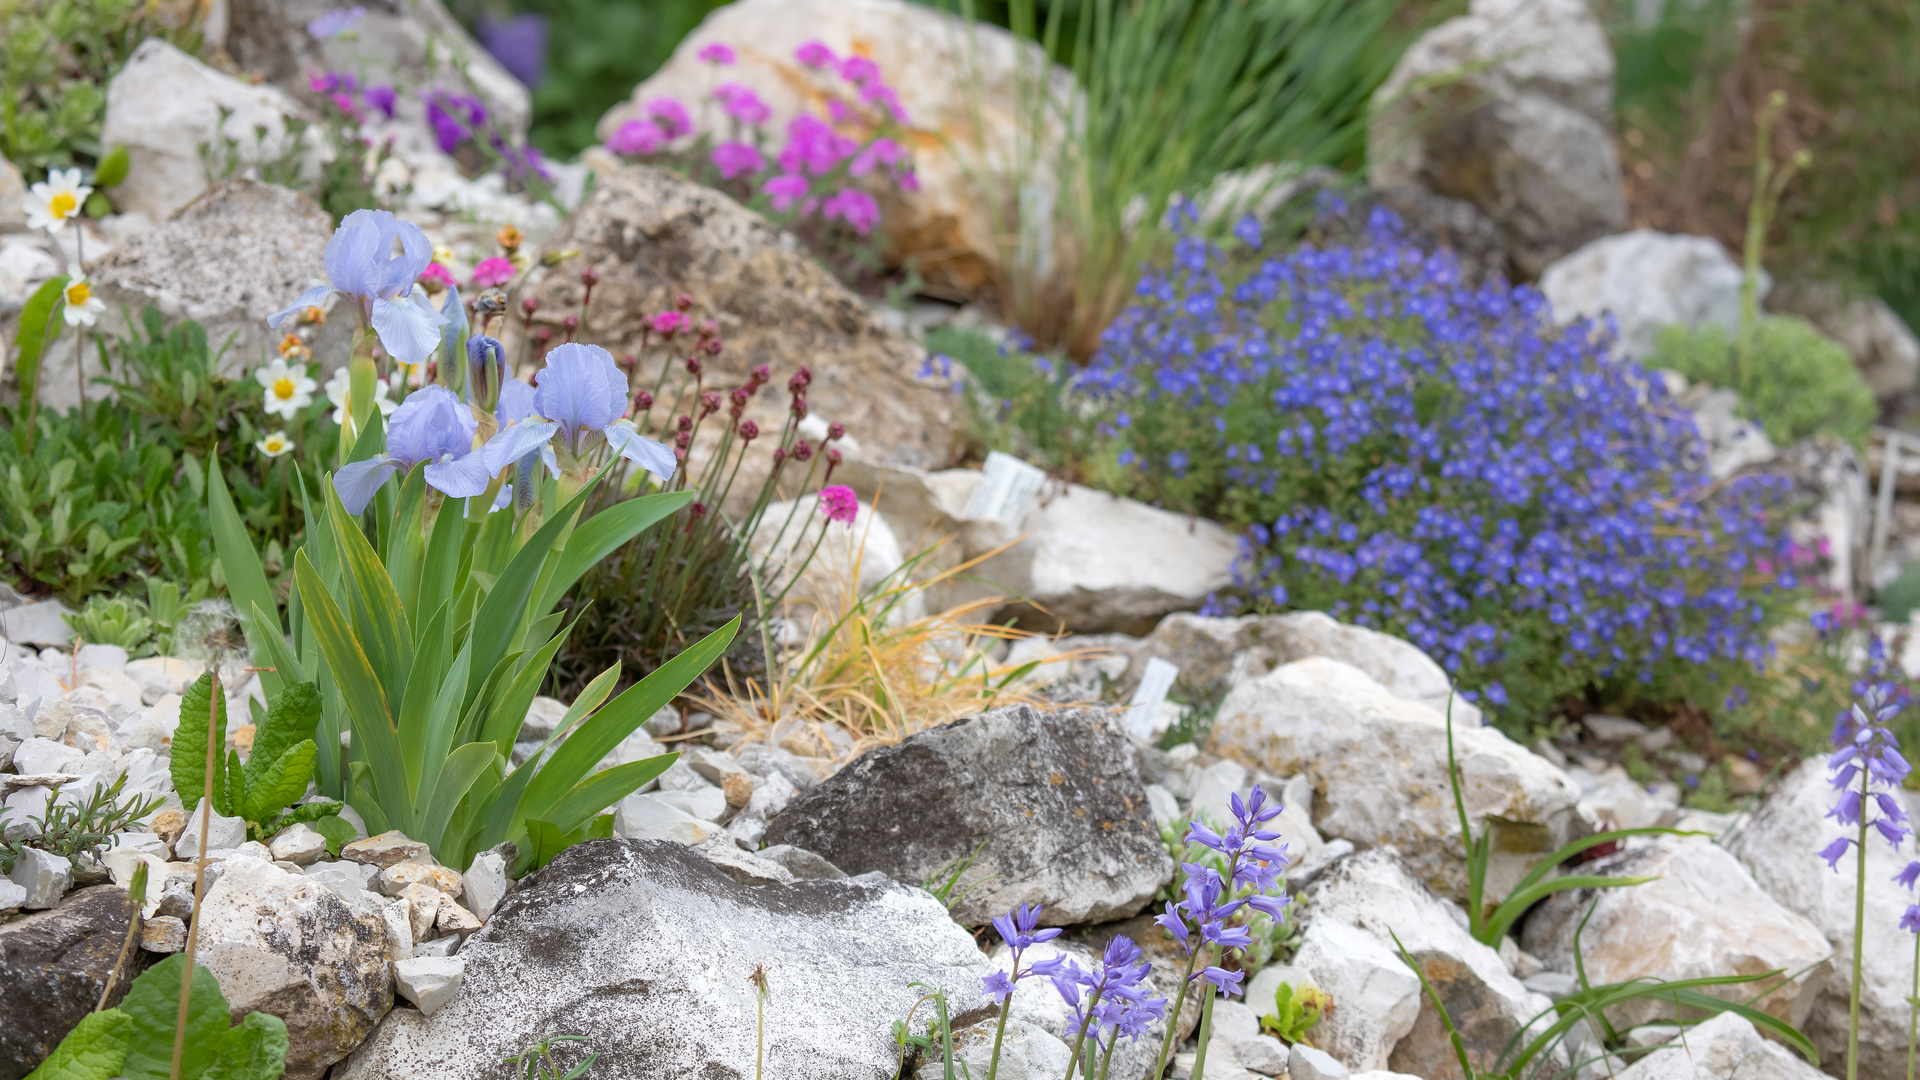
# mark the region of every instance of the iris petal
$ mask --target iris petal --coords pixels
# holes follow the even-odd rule
[[[334,485],[344,507],[352,514],[357,515],[363,512],[375,493],[400,466],[399,462],[385,454],[369,459],[348,463],[334,473]]]
[[[425,362],[437,347],[440,339],[438,329],[444,321],[444,317],[409,300],[374,300],[372,306],[372,323],[383,348],[398,361],[411,365]]]
[[[467,498],[484,494],[493,474],[487,469],[483,454],[471,453],[466,456],[451,461],[431,462],[426,466],[425,479],[427,484],[451,497]]]
[[[622,420],[606,428],[603,433],[610,447],[622,457],[648,471],[664,482],[671,479],[677,469],[677,459],[672,449],[666,445],[639,434],[630,421]]]
[[[326,285],[312,287],[304,292],[289,306],[268,316],[267,323],[270,328],[276,328],[290,316],[303,311],[307,308],[320,304],[336,291],[334,287]]]
[[[559,429],[559,425],[550,421],[522,420],[502,430],[486,443],[482,450],[482,456],[488,471],[496,472],[510,465],[547,444]]]

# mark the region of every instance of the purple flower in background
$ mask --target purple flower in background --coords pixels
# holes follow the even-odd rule
[[[804,177],[790,174],[781,174],[768,179],[762,186],[762,193],[768,195],[774,210],[783,212],[791,207],[796,202],[806,196],[809,186]]]
[[[871,59],[860,56],[850,56],[839,63],[838,72],[841,78],[849,82],[863,83],[878,76],[880,71],[877,66]]]
[[[692,120],[685,106],[675,98],[661,97],[650,100],[643,105],[643,113],[653,119],[670,140],[691,133],[693,129]]]
[[[778,159],[783,169],[790,173],[809,173],[815,176],[824,176],[860,149],[857,141],[840,134],[825,122],[811,115],[803,114],[795,117],[787,124],[787,143],[782,147]]]
[[[307,24],[307,31],[312,37],[322,40],[334,37],[351,30],[366,13],[365,7],[355,6],[347,9],[336,9],[322,14]]]
[[[848,170],[851,174],[857,176],[867,175],[877,167],[895,168],[909,161],[910,155],[906,148],[892,138],[881,137],[875,139],[855,157]]]
[[[1011,950],[1011,959],[1007,971],[997,970],[982,979],[984,993],[1002,1005],[1013,992],[1016,983],[1031,974],[1046,975],[1061,964],[1061,960],[1044,961],[1023,971],[1020,966],[1022,955],[1032,945],[1052,940],[1063,932],[1058,928],[1037,929],[1037,922],[1042,912],[1041,906],[1022,903],[1015,909],[991,921]]]
[[[472,137],[474,130],[487,121],[488,113],[483,103],[471,96],[450,94],[441,90],[436,90],[427,96],[427,119],[435,134],[437,143],[443,152],[451,155],[456,152],[460,144]]]
[[[394,118],[397,99],[395,88],[385,83],[368,87],[364,96],[367,104],[379,110],[387,119]]]
[[[502,18],[482,15],[479,26],[479,37],[484,48],[519,81],[530,88],[536,87],[543,81],[546,52],[546,28],[544,19],[540,15],[528,13]]]
[[[766,163],[759,150],[750,144],[736,141],[729,141],[718,144],[711,153],[710,161],[726,180],[746,174],[756,173],[765,168]]]
[[[638,119],[625,122],[606,143],[608,150],[615,153],[630,156],[647,156],[658,152],[668,141],[668,135],[651,121]]]
[[[853,188],[846,188],[824,200],[821,208],[822,214],[829,219],[839,218],[855,229],[862,236],[867,235],[880,218],[880,210],[874,199],[864,192]]]
[[[739,83],[725,83],[713,91],[713,97],[722,103],[723,110],[740,121],[751,126],[757,126],[766,122],[771,116],[771,109],[753,90]]]
[[[451,497],[469,498],[486,492],[492,473],[483,457],[472,445],[478,426],[470,408],[446,387],[430,384],[408,395],[393,413],[388,423],[386,453],[342,466],[334,475],[335,488],[347,510],[356,515],[363,511],[375,493],[396,471],[426,462],[425,483]]]
[[[835,63],[836,57],[830,48],[816,39],[803,43],[796,51],[795,56],[800,63],[810,68],[820,68]]]
[[[697,53],[697,59],[718,66],[732,66],[737,60],[733,49],[724,43],[714,43],[706,46]]]
[[[354,300],[359,317],[374,329],[383,348],[398,361],[409,364],[422,364],[440,343],[439,328],[447,319],[427,304],[423,290],[416,294],[413,285],[432,260],[432,247],[421,230],[386,211],[362,209],[349,214],[329,240],[323,259],[330,283],[307,290],[290,305],[268,317],[268,326],[276,328],[287,318],[337,293]]]

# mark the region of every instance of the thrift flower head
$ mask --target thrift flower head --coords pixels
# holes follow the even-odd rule
[[[413,291],[414,284],[431,260],[431,247],[419,227],[398,220],[390,212],[362,209],[349,214],[329,240],[324,259],[330,284],[309,289],[289,306],[267,318],[269,327],[277,327],[287,318],[316,305],[335,292],[353,300],[361,318],[372,326],[382,347],[400,363],[421,364],[439,343],[439,328],[446,320]]]
[[[501,256],[493,256],[479,261],[474,270],[472,280],[473,287],[481,289],[502,286],[509,282],[515,274],[515,267],[509,259]]]
[[[455,284],[452,273],[444,266],[437,261],[429,264],[419,277],[419,283],[428,289],[429,293],[436,293],[443,289]]]
[[[269,458],[276,458],[283,455],[293,449],[294,444],[286,434],[284,430],[277,430],[260,439],[254,444],[259,452]]]
[[[826,199],[821,208],[823,215],[829,219],[839,218],[844,221],[860,235],[867,235],[880,218],[880,210],[875,200],[866,193],[854,188],[847,188]]]
[[[297,368],[290,366],[285,357],[277,357],[256,370],[255,379],[264,389],[264,410],[271,415],[277,415],[292,421],[300,410],[311,404],[313,392],[318,384],[306,375],[304,364]]]
[[[818,494],[818,505],[821,513],[831,521],[843,522],[850,530],[855,522],[858,511],[858,500],[852,488],[842,485],[831,485],[821,488]]]
[[[84,274],[76,274],[69,282],[63,292],[64,307],[62,313],[67,326],[93,326],[105,308],[104,303],[94,296]]]
[[[307,31],[313,38],[325,40],[350,31],[366,14],[365,7],[355,6],[351,8],[328,11],[307,23]]]
[[[771,117],[771,109],[753,90],[739,83],[726,83],[715,89],[712,96],[722,103],[723,110],[743,123],[754,127],[764,123]]]
[[[607,148],[614,153],[630,156],[647,156],[657,152],[668,142],[668,135],[652,121],[637,119],[625,122],[607,142]]]
[[[879,70],[876,64],[870,59],[860,56],[850,56],[839,63],[838,72],[842,79],[857,83],[863,83],[878,76]]]
[[[82,172],[77,169],[50,169],[47,179],[31,185],[25,207],[28,229],[44,229],[51,233],[58,233],[63,229],[67,221],[79,215],[87,198],[92,192],[92,187],[82,183]]]
[[[736,57],[733,49],[723,43],[714,43],[706,46],[697,53],[697,59],[718,66],[730,66],[735,63]]]
[[[643,107],[643,112],[654,120],[669,139],[689,134],[694,129],[690,116],[684,105],[676,99],[665,97],[650,99]]]
[[[765,160],[757,148],[746,142],[728,141],[717,144],[710,155],[710,161],[725,179],[734,179],[740,176],[759,172],[767,166]]]
[[[804,177],[788,174],[782,174],[770,178],[762,186],[762,193],[768,196],[774,210],[784,212],[805,196],[809,186]]]
[[[816,39],[803,43],[796,51],[795,56],[800,63],[810,68],[821,68],[835,63],[836,57],[830,48]]]
[[[682,313],[675,311],[663,311],[652,316],[650,323],[652,329],[655,333],[670,334],[690,328],[690,320]]]
[[[409,395],[394,412],[387,428],[387,451],[381,455],[342,466],[334,475],[334,485],[344,506],[353,514],[361,513],[379,488],[398,470],[426,462],[425,482],[450,497],[467,498],[484,493],[492,475],[484,456],[472,446],[478,426],[470,408],[447,388],[431,384]]]

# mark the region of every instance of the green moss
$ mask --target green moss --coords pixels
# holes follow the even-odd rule
[[[1648,366],[1674,370],[1690,379],[1734,389],[1741,395],[1748,416],[1758,422],[1777,445],[1786,446],[1815,435],[1831,435],[1863,449],[1876,416],[1876,403],[1845,349],[1798,316],[1765,316],[1755,324],[1752,351],[1744,372],[1739,370],[1734,336],[1717,326],[1665,328]]]

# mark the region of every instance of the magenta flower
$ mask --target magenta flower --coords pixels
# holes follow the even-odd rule
[[[736,60],[735,52],[727,45],[723,43],[713,43],[701,49],[697,54],[697,59],[718,66],[732,66]]]
[[[807,195],[808,185],[806,178],[788,173],[774,176],[766,181],[762,186],[762,193],[768,196],[774,209],[778,211],[785,211]]]
[[[669,139],[668,135],[652,121],[637,119],[624,123],[607,142],[607,149],[614,153],[629,156],[649,156],[659,151]]]
[[[908,115],[901,104],[895,91],[890,87],[876,81],[863,86],[861,92],[862,99],[872,104],[884,105],[895,122],[904,125],[910,123]]]
[[[861,236],[867,235],[880,218],[880,210],[874,199],[865,192],[848,187],[828,198],[821,206],[823,215],[828,219],[841,218]]]
[[[830,485],[820,489],[818,493],[818,503],[820,511],[831,521],[839,521],[851,528],[856,519],[858,508],[857,497],[851,488],[843,485]]]
[[[835,63],[836,57],[830,48],[816,39],[803,43],[796,51],[796,59],[802,64],[811,68],[820,68]]]
[[[855,157],[848,170],[852,175],[863,176],[882,166],[892,169],[907,161],[910,156],[906,148],[891,138],[881,137],[875,139]]]
[[[771,114],[770,108],[753,90],[739,83],[727,83],[717,87],[712,96],[722,103],[725,112],[746,124],[756,126],[765,123]]]
[[[851,56],[841,62],[838,69],[841,78],[849,82],[863,83],[878,76],[880,71],[877,66],[871,59],[860,56]]]
[[[830,125],[814,116],[802,114],[793,118],[787,125],[787,141],[780,151],[779,161],[784,171],[791,173],[808,173],[823,177],[860,148],[855,140],[839,134]]]
[[[643,112],[655,120],[669,139],[676,138],[691,133],[693,126],[690,115],[682,103],[673,98],[663,97],[650,100],[643,107]]]
[[[757,173],[766,166],[765,160],[758,150],[750,144],[736,141],[729,141],[718,144],[711,153],[710,160],[724,178],[730,180],[745,174]]]
[[[493,256],[481,261],[474,269],[472,283],[474,287],[482,289],[504,285],[513,278],[515,271],[513,264],[506,258],[499,256]]]
[[[450,271],[439,263],[431,263],[422,271],[417,280],[423,284],[427,284],[440,288],[453,286],[455,282],[453,276]]]

